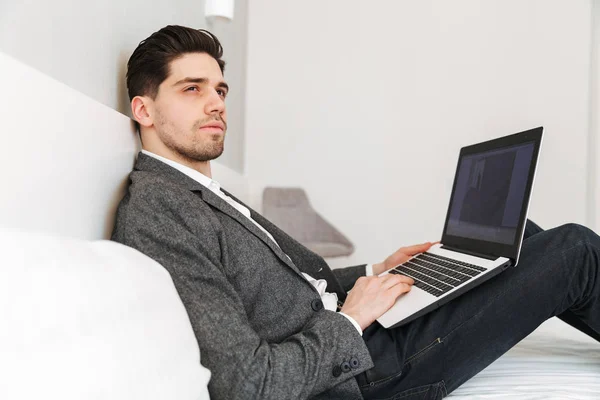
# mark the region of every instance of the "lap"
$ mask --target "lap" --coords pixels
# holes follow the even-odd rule
[[[364,336],[375,363],[375,368],[356,378],[366,398],[390,398],[385,396],[390,393],[401,393],[414,388],[430,388],[439,397],[451,391],[503,354],[530,333],[545,320],[564,311],[568,302],[566,286],[572,278],[569,269],[564,267],[564,260],[577,246],[585,234],[584,229],[574,225],[568,225],[546,231],[537,230],[533,225],[528,225],[529,233],[538,233],[524,240],[519,265],[511,268],[436,310],[404,326],[391,330],[387,330],[376,324],[366,329]]]

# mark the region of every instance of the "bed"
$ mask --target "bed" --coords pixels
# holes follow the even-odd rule
[[[98,242],[109,237],[116,206],[122,195],[139,144],[130,119],[0,52],[0,84],[3,89],[0,106],[3,111],[3,155],[0,159],[4,195],[0,199],[0,228],[28,234],[70,238],[74,240]],[[600,344],[553,318],[516,347],[450,395],[451,399],[600,399]],[[156,384],[147,374],[146,381],[119,379],[130,386],[127,394],[103,391],[106,386],[114,386],[113,377],[97,383],[97,388],[81,385],[82,392],[68,391],[58,385],[53,392],[47,387],[22,387],[39,380],[35,375],[18,376],[5,356],[0,362],[0,373],[11,378],[0,382],[0,398],[23,399],[41,398],[158,399],[181,378],[190,386],[190,377],[198,377],[199,382],[206,382],[211,374],[199,367],[199,354],[180,304],[171,294],[175,292],[167,274],[158,274],[167,301],[171,302],[186,345],[172,350],[189,353],[185,373],[181,368],[168,371],[170,379],[163,380],[162,390],[148,391],[146,386]],[[7,312],[14,311],[20,302],[15,286],[19,282],[11,268],[15,266],[5,261],[0,267],[3,290],[17,294],[13,298],[0,297],[0,308]],[[220,181],[243,198],[248,187],[242,178],[223,166],[215,164],[213,171]],[[203,386],[170,398],[187,399],[205,399],[207,389]],[[52,368],[53,358],[47,358],[50,367],[44,370],[45,377],[60,377],[73,372]],[[4,349],[19,357],[4,328],[0,336]],[[145,308],[144,313],[152,322],[165,317],[152,314],[155,310]],[[7,253],[11,235],[5,233],[2,253]],[[41,364],[35,353],[29,352],[32,357],[30,367]],[[36,238],[23,248],[35,249]],[[98,255],[99,245],[87,250]],[[141,260],[140,255],[130,254],[126,256]],[[145,391],[134,392],[137,387],[146,387]],[[67,250],[75,245],[68,240]],[[121,336],[113,340],[130,340]],[[117,311],[119,303],[111,305]],[[106,298],[120,298],[114,294]],[[23,370],[33,372],[36,367]]]
[[[600,343],[557,319],[554,318],[545,322],[533,333],[495,362],[459,388],[448,397],[456,400],[477,399],[521,399],[525,400],[542,399],[600,399]]]

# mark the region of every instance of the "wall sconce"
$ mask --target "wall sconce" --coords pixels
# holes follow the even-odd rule
[[[232,21],[234,14],[234,0],[205,0],[205,16],[209,22],[219,19],[226,21]]]

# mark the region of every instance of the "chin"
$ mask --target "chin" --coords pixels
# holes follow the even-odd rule
[[[218,148],[213,149],[211,149],[215,151],[206,152],[199,154],[198,155],[198,160],[201,161],[208,161],[216,159],[222,155],[224,151],[224,147],[222,145],[219,150]]]

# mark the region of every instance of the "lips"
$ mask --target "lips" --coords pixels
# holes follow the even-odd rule
[[[225,128],[225,125],[221,122],[217,121],[213,121],[199,128],[204,131],[208,131],[223,132]]]

